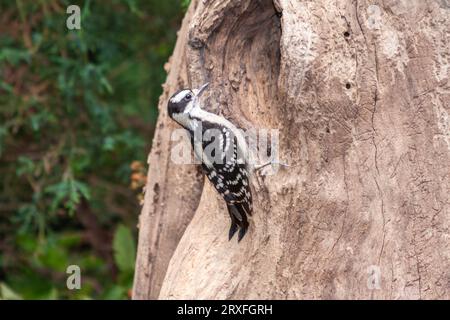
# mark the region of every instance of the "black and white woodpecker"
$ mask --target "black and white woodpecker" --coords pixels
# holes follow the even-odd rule
[[[170,117],[188,131],[195,155],[201,162],[203,171],[218,192],[225,200],[231,220],[229,235],[230,240],[239,228],[238,242],[244,237],[249,225],[247,215],[252,215],[252,195],[249,180],[249,176],[252,169],[250,163],[248,149],[244,136],[237,127],[225,118],[201,109],[199,98],[209,84],[207,83],[197,89],[184,89],[173,94],[168,103],[168,113]],[[212,141],[205,138],[210,130],[214,131],[214,139],[219,147],[214,149],[212,153],[204,152]]]

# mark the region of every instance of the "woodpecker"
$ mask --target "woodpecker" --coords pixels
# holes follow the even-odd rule
[[[248,148],[244,137],[240,130],[233,124],[225,118],[203,110],[199,100],[200,96],[208,86],[208,82],[197,89],[183,89],[173,94],[168,102],[168,113],[171,118],[188,131],[193,149],[196,156],[201,162],[202,168],[204,173],[225,201],[231,221],[229,232],[230,241],[239,227],[238,242],[242,240],[249,226],[247,215],[252,215],[252,195],[249,180],[251,169],[249,162]],[[219,148],[215,148],[212,152],[205,152],[212,139],[208,139],[213,134],[214,141]]]

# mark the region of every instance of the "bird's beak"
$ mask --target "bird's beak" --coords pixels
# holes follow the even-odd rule
[[[196,91],[195,93],[197,98],[201,96],[200,95],[204,92],[207,87],[208,87],[209,83],[206,83],[204,84],[199,88],[194,91]]]

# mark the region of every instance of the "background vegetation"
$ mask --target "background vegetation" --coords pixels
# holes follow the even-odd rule
[[[48,299],[65,298],[77,299],[90,298],[128,298],[133,276],[139,198],[145,178],[145,164],[157,115],[157,101],[166,75],[163,66],[171,53],[187,0],[112,0],[108,1],[0,0],[0,298]],[[71,4],[79,5],[82,13],[81,30],[66,30],[66,7]],[[66,267],[72,264],[80,266],[82,274],[82,290],[66,289]]]

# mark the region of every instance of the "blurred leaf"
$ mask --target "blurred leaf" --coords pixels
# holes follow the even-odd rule
[[[17,163],[17,167],[16,172],[17,176],[21,176],[24,174],[31,173],[34,171],[35,167],[35,165],[33,161],[29,158],[25,156],[20,156],[18,159]]]
[[[182,0],[182,1],[181,5],[184,11],[188,11],[187,10],[189,6],[191,1],[189,0]]]
[[[103,150],[108,151],[114,150],[115,141],[114,138],[109,136],[104,139],[103,148]]]
[[[7,92],[8,93],[13,93],[13,87],[9,84],[5,82],[0,80],[0,89],[1,89]]]
[[[36,250],[37,246],[37,239],[29,234],[19,234],[16,239],[16,242],[21,249],[28,253],[32,253]]]
[[[65,272],[66,268],[69,263],[67,251],[64,247],[60,246],[56,243],[48,243],[45,247],[43,252],[39,256],[39,261],[43,266],[62,273]]]
[[[58,291],[56,288],[52,288],[49,292],[45,294],[40,297],[41,300],[57,300],[59,296]]]
[[[4,283],[0,283],[0,299],[9,300],[22,300],[23,298],[15,292]]]
[[[4,140],[7,135],[8,132],[6,127],[0,125],[0,156],[1,158],[4,146]]]
[[[100,79],[100,83],[104,86],[109,94],[112,94],[113,93],[113,89],[111,85],[108,80],[104,77],[101,77]]]
[[[55,211],[60,205],[64,205],[68,209],[70,214],[73,214],[79,204],[82,197],[83,197],[89,201],[90,195],[89,187],[85,184],[72,178],[67,179],[52,185],[48,186],[45,190],[45,192],[53,197],[51,207],[51,211]]]
[[[19,49],[13,48],[2,48],[4,49],[0,49],[0,62],[5,61],[13,65],[17,65],[22,61],[29,63],[31,59],[31,57],[30,53],[26,50]]]
[[[82,240],[82,235],[79,233],[69,232],[65,232],[61,234],[60,233],[59,243],[63,246],[67,248],[69,248],[80,244]]]
[[[119,225],[116,231],[114,236],[113,245],[115,261],[119,269],[123,272],[132,272],[134,269],[136,250],[135,243],[130,229],[123,225]]]
[[[125,297],[126,293],[126,289],[121,286],[117,285],[115,285],[106,292],[103,298],[106,300],[115,300],[122,299]]]

